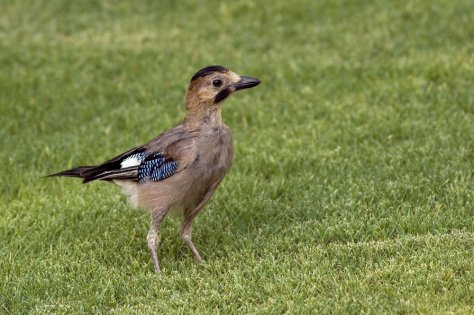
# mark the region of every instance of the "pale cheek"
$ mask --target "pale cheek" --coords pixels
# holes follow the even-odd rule
[[[201,101],[207,101],[213,99],[215,95],[215,93],[206,90],[202,90],[197,93],[198,97]]]

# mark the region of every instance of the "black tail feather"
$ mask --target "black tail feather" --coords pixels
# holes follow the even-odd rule
[[[55,177],[59,176],[70,177],[84,178],[83,173],[84,172],[91,169],[95,168],[95,166],[82,166],[71,169],[52,174],[45,176],[48,177]]]
[[[136,180],[137,176],[138,168],[136,167],[131,167],[122,169],[114,170],[107,170],[107,168],[102,165],[97,166],[82,166],[52,174],[51,174],[44,177],[74,177],[83,179],[83,183],[87,183],[91,181],[98,180],[103,180],[108,181],[112,179],[123,179]]]
[[[109,163],[104,163],[104,164],[86,169],[81,172],[81,176],[84,180],[84,182],[87,182],[96,179],[98,179],[103,172],[105,172],[110,169],[110,165],[107,164]],[[116,165],[113,165],[118,168],[120,164]]]
[[[58,176],[82,178],[84,183],[96,180],[104,180],[108,181],[114,179],[124,179],[135,180],[137,179],[138,167],[134,166],[126,168],[121,168],[121,162],[131,155],[143,152],[146,150],[142,147],[137,147],[119,155],[114,158],[107,161],[100,165],[94,166],[82,166],[45,176],[48,177],[54,177]]]
[[[96,180],[102,180],[121,179],[136,180],[138,175],[138,167],[129,167],[125,168],[116,170],[103,170],[91,172],[84,172],[81,177],[84,178],[83,182],[85,183]]]

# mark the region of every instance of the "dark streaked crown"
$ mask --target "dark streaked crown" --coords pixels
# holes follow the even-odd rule
[[[201,77],[203,77],[213,72],[219,72],[224,73],[230,70],[222,66],[218,65],[211,65],[213,66],[208,66],[204,68],[203,68],[196,73],[194,75],[191,80],[191,82],[192,82],[198,78]]]

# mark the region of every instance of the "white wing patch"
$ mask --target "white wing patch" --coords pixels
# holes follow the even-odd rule
[[[136,166],[140,165],[143,160],[145,159],[145,155],[142,153],[138,153],[131,155],[125,159],[121,162],[121,168],[124,168]]]

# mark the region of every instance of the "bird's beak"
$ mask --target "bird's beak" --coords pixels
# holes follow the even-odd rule
[[[254,87],[260,84],[260,80],[258,80],[258,79],[246,76],[240,76],[240,81],[237,82],[233,84],[233,86],[235,89],[236,90],[245,89]]]

